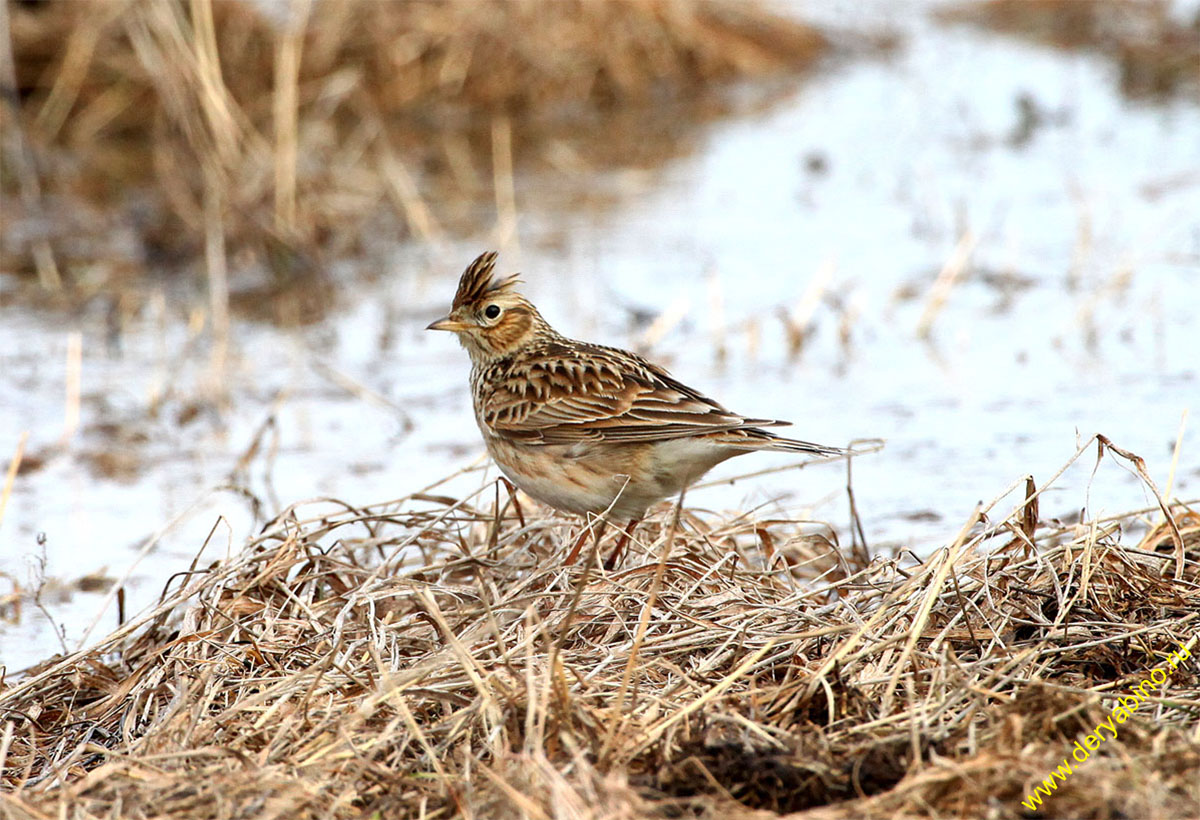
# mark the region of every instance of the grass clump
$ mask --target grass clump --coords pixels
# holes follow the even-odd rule
[[[742,1],[604,3],[587,0],[416,0],[409,2],[148,2],[60,2],[5,4],[0,37],[12,46],[12,77],[1,76],[14,129],[4,147],[1,186],[14,207],[0,252],[4,268],[36,277],[44,291],[102,292],[129,277],[226,254],[242,268],[256,261],[282,289],[298,278],[311,290],[318,259],[355,253],[374,237],[432,239],[462,226],[478,229],[480,199],[509,186],[514,160],[542,159],[560,169],[659,160],[689,143],[682,137],[714,112],[714,104],[678,106],[709,98],[728,81],[792,73],[811,66],[829,48],[825,37],[814,29]],[[327,301],[328,292],[313,299],[314,309]]]
[[[438,496],[435,489],[371,509],[330,502],[287,509],[235,556],[170,578],[159,606],[89,650],[50,660],[0,688],[0,782],[9,816],[238,817],[748,817],[821,808],[821,817],[1023,816],[1021,801],[1126,692],[1183,642],[1200,657],[1200,516],[1181,503],[1069,524],[1043,519],[1031,480],[1010,514],[980,507],[954,541],[916,563],[840,551],[805,522],[661,510],[641,527],[623,568],[560,565],[572,528],[518,505],[494,484],[465,499]],[[1183,666],[1052,799],[1053,814],[1185,818],[1200,798],[1200,663]],[[1140,464],[1099,437],[1100,452]]]
[[[1125,95],[1135,98],[1160,98],[1175,95],[1195,95],[1200,89],[1200,73],[1195,69],[1200,62],[1200,12],[1187,24],[1173,15],[1172,4],[1158,0],[1131,3],[1120,0],[985,0],[958,4],[939,12],[941,19],[954,22],[965,22],[1070,50],[1091,50],[1112,60],[1119,70],[1119,88]]]

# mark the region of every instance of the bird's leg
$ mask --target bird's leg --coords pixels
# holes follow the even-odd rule
[[[598,548],[601,537],[607,525],[607,521],[601,518],[597,521],[589,528],[586,523],[572,548],[565,559],[564,565],[573,565],[578,558],[579,553],[585,543],[590,528],[594,536],[594,547]]]
[[[509,494],[509,500],[513,506],[522,529],[526,528],[526,524],[522,509],[517,496],[517,489],[515,485],[504,476],[500,476],[499,479],[505,486]]]
[[[641,517],[631,519],[624,529],[613,551],[605,561],[605,568],[609,570],[613,569],[617,564],[636,527],[640,523]]]

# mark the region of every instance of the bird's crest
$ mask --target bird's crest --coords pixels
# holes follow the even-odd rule
[[[455,310],[463,305],[484,300],[488,296],[510,291],[521,281],[516,274],[497,280],[494,276],[494,268],[498,253],[493,251],[482,253],[469,265],[462,275],[452,305]]]

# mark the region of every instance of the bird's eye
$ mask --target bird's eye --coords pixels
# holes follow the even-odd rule
[[[489,319],[495,319],[501,314],[501,309],[498,305],[493,304],[486,306],[484,313],[485,317]]]

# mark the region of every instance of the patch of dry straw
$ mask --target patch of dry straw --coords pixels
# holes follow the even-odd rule
[[[1050,44],[1059,48],[1091,50],[1111,60],[1117,66],[1119,89],[1132,98],[1159,98],[1174,95],[1193,98],[1200,89],[1200,73],[1196,69],[1200,56],[1200,12],[1192,8],[1193,20],[1181,21],[1178,14],[1186,8],[1163,0],[1145,0],[1135,3],[1113,0],[971,0],[941,7],[936,15],[947,21],[968,23]]]
[[[7,817],[462,817],[501,818],[748,817],[762,810],[822,817],[1021,816],[1020,801],[1107,712],[1118,697],[1200,628],[1200,515],[1181,502],[1070,525],[1039,517],[1040,488],[1017,482],[1018,505],[1002,516],[998,500],[970,515],[957,538],[922,561],[845,557],[803,522],[661,511],[644,524],[621,569],[560,565],[573,528],[515,505],[499,483],[461,500],[426,492],[370,509],[328,502],[288,508],[235,556],[170,578],[160,606],[84,653],[52,659],[0,690],[0,757]],[[1085,817],[1185,817],[1200,803],[1200,665],[1182,667],[1053,798],[1053,813]],[[1140,460],[1098,436],[1071,460],[1093,451],[1140,468]]]
[[[447,231],[479,228],[480,199],[511,183],[496,179],[519,161],[542,157],[559,172],[582,173],[597,165],[656,163],[688,146],[686,136],[714,105],[679,111],[671,104],[701,98],[730,80],[785,74],[810,67],[828,48],[824,34],[744,0],[605,2],[585,0],[416,0],[410,2],[197,0],[62,0],[0,6],[0,58],[11,40],[11,60],[0,59],[6,123],[2,182],[16,228],[0,237],[0,260],[7,269],[35,276],[44,290],[104,291],[128,276],[186,266],[219,242],[244,265],[251,258],[270,271],[279,285],[311,275],[316,252],[334,256],[354,253],[375,236],[437,240]],[[317,293],[310,308],[327,301],[328,293]]]

